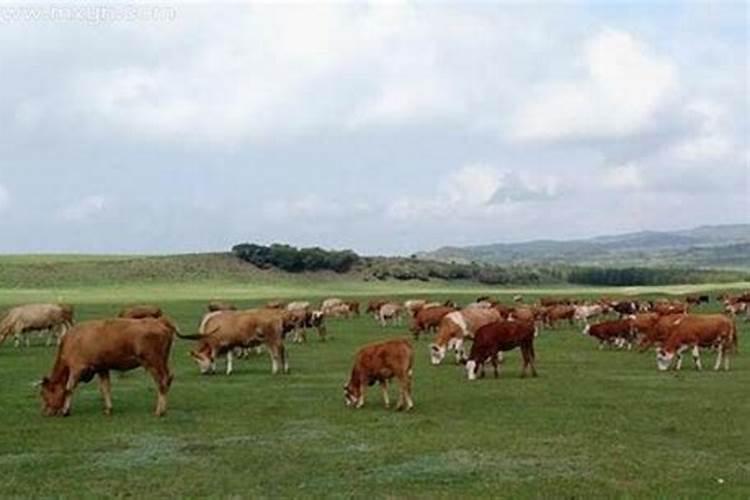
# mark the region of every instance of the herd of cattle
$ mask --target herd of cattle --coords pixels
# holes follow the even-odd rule
[[[74,307],[63,304],[32,304],[11,308],[0,321],[0,344],[12,335],[17,346],[29,343],[32,333],[47,334],[47,345],[56,339],[58,348],[52,371],[39,382],[45,415],[69,415],[74,388],[81,382],[88,382],[98,375],[105,413],[111,413],[110,370],[127,371],[142,366],[152,376],[157,386],[156,415],[166,413],[166,399],[173,377],[169,368],[169,356],[174,337],[197,341],[190,354],[203,374],[215,372],[217,358],[226,357],[226,374],[232,374],[234,357],[264,346],[270,355],[273,373],[290,371],[284,343],[288,335],[293,342],[306,342],[308,329],[316,329],[321,342],[327,339],[326,319],[360,316],[360,302],[331,298],[314,308],[310,302],[270,302],[260,308],[237,310],[231,303],[210,301],[195,335],[183,335],[173,321],[158,306],[144,305],[124,308],[116,318],[86,321],[74,325]],[[722,295],[716,298],[724,306],[724,314],[696,314],[689,311],[711,301],[707,295],[688,296],[681,300],[658,299],[654,301],[614,300],[604,297],[592,302],[561,298],[542,298],[535,304],[525,304],[520,296],[514,297],[514,304],[503,304],[487,296],[463,307],[451,302],[370,300],[365,310],[380,326],[401,325],[407,320],[415,340],[427,332],[435,335],[428,348],[432,365],[440,365],[448,351],[454,351],[456,362],[464,364],[469,381],[484,375],[484,364],[492,363],[496,377],[504,353],[519,347],[523,362],[522,374],[536,376],[534,342],[541,328],[554,329],[560,324],[581,325],[582,333],[598,340],[600,348],[631,348],[636,343],[642,351],[656,345],[658,370],[680,369],[684,351],[691,350],[696,369],[701,369],[700,348],[716,350],[715,369],[729,369],[729,355],[737,351],[738,342],[735,316],[745,314],[750,321],[750,292],[734,296]],[[388,382],[395,377],[401,387],[397,409],[412,409],[411,391],[414,356],[412,344],[402,338],[363,346],[356,354],[350,378],[344,388],[346,406],[362,407],[367,387],[379,382],[388,408]],[[465,342],[473,341],[467,355]]]

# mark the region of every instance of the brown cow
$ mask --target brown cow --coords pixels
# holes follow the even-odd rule
[[[381,299],[374,299],[369,301],[367,306],[366,313],[371,314],[373,318],[377,320],[379,311],[381,307],[385,304],[389,302],[389,301]]]
[[[398,380],[400,386],[398,403],[396,409],[400,410],[404,409],[409,410],[414,406],[411,394],[414,355],[412,346],[406,339],[396,339],[366,345],[357,352],[349,381],[344,387],[346,405],[360,408],[364,405],[366,388],[377,382],[381,385],[384,403],[387,409],[390,405],[388,394],[388,381],[394,377]]]
[[[675,323],[685,316],[684,314],[675,314],[661,315],[657,313],[641,313],[634,316],[632,321],[634,332],[639,335],[641,335],[641,339],[639,343],[639,350],[642,352],[657,344],[661,345],[666,341]]]
[[[737,335],[736,326],[733,320],[723,315],[716,314],[712,315],[686,315],[675,322],[663,347],[657,351],[657,366],[660,371],[666,371],[672,367],[676,370],[681,369],[682,359],[682,352],[692,347],[692,355],[696,369],[701,370],[700,347],[717,348],[718,352],[714,370],[720,370],[722,359],[724,363],[724,369],[729,371],[729,351],[737,349]],[[676,355],[677,360],[675,365],[674,360]]]
[[[456,310],[452,307],[442,306],[436,306],[434,307],[424,308],[417,312],[417,313],[413,319],[410,329],[414,336],[415,340],[419,340],[419,335],[424,332],[436,331],[443,317]]]
[[[627,343],[628,349],[632,349],[633,331],[633,327],[631,319],[616,319],[593,324],[587,324],[582,331],[583,335],[588,335],[599,340],[599,348],[601,349],[606,345],[614,345],[620,349]]]
[[[677,302],[655,302],[651,310],[651,311],[661,315],[682,314],[687,314],[688,310],[688,305],[683,303]]]
[[[286,311],[271,309],[254,309],[243,311],[224,311],[209,313],[202,321],[199,335],[178,335],[181,339],[198,340],[198,345],[188,353],[197,363],[202,374],[215,373],[215,363],[218,356],[226,355],[227,360],[226,373],[231,374],[233,367],[233,349],[238,348],[249,348],[265,344],[271,357],[273,374],[277,374],[281,365],[284,373],[289,373],[288,360],[283,342],[285,329],[292,329]]]
[[[128,319],[140,319],[151,318],[155,319],[163,316],[163,312],[160,307],[153,305],[138,305],[127,307],[121,310],[118,316],[119,318]]]
[[[560,304],[547,307],[544,316],[546,324],[550,327],[554,327],[558,321],[562,321],[567,320],[572,327],[574,322],[575,310],[576,312],[575,306],[569,305],[564,305]]]
[[[448,349],[454,349],[457,363],[459,363],[465,358],[464,345],[465,338],[473,338],[475,332],[482,326],[501,319],[497,310],[493,308],[486,309],[480,308],[467,308],[452,312],[444,316],[440,322],[436,339],[430,346],[431,364],[436,365],[441,363]]]
[[[536,328],[533,322],[511,321],[500,320],[483,326],[477,330],[466,365],[467,376],[469,380],[475,380],[478,374],[484,378],[484,365],[488,360],[493,364],[495,378],[498,378],[498,362],[501,358],[501,353],[520,347],[523,359],[522,377],[526,376],[527,370],[530,366],[532,376],[536,377],[537,373],[534,364],[535,359],[534,344],[534,338],[536,334]]]
[[[358,301],[352,300],[348,300],[343,303],[348,307],[350,313],[357,317],[361,316],[360,315],[360,302]]]
[[[153,377],[158,389],[155,415],[160,416],[166,412],[168,392],[173,378],[168,365],[170,351],[173,340],[173,334],[178,332],[176,326],[166,316],[161,318],[96,320],[82,323],[72,328],[62,339],[51,374],[41,381],[41,393],[44,403],[44,414],[50,416],[69,415],[73,391],[79,382],[88,382],[97,374],[99,378],[101,392],[104,402],[104,411],[108,416],[112,410],[109,370],[127,371],[142,366]]]

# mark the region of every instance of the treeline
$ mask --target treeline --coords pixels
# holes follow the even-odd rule
[[[572,268],[568,274],[567,281],[572,284],[607,286],[673,285],[678,284],[728,282],[744,281],[750,278],[746,273],[731,271],[690,269],[678,268],[647,268],[639,267],[617,268],[587,267]]]
[[[520,265],[504,266],[476,263],[445,262],[401,257],[361,257],[351,250],[327,250],[317,247],[299,248],[285,244],[273,244],[269,246],[247,243],[233,246],[232,251],[235,256],[260,268],[276,268],[292,273],[329,270],[339,273],[355,272],[366,281],[379,281],[392,279],[402,281],[414,280],[423,281],[436,280],[478,282],[483,284],[500,286],[509,285],[574,284],[579,285],[614,286],[672,285],[694,283],[713,283],[745,281],[750,279],[747,273],[736,271],[707,270],[676,268],[629,267],[625,268],[603,267],[580,267],[565,265]]]
[[[536,266],[515,266],[505,267],[472,263],[449,263],[437,261],[429,261],[416,259],[367,257],[363,259],[363,269],[366,280],[388,280],[386,279],[428,281],[432,279],[437,279],[449,281],[472,281],[490,285],[532,285],[544,283],[563,283],[565,279],[565,273],[559,269]]]
[[[307,271],[331,270],[340,273],[349,272],[360,259],[356,253],[350,250],[335,251],[325,250],[319,247],[299,248],[284,244],[273,244],[268,246],[246,243],[235,245],[232,249],[232,253],[239,258],[263,269],[274,267],[293,273]]]

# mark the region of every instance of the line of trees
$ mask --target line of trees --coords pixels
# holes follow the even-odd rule
[[[639,267],[617,268],[589,267],[572,268],[568,275],[567,281],[572,284],[611,286],[671,285],[677,284],[742,281],[748,279],[748,275],[744,273],[731,271],[676,268],[647,268]]]
[[[273,244],[269,246],[247,243],[243,243],[234,246],[231,251],[236,257],[262,268],[275,267],[290,272],[330,270],[340,273],[347,272],[361,260],[356,253],[350,250],[332,251],[317,247],[305,248],[298,248],[284,244]]]
[[[326,250],[319,247],[299,248],[285,244],[260,245],[249,243],[234,245],[232,251],[235,256],[260,268],[276,268],[292,273],[327,270],[343,273],[351,271],[356,267],[361,271],[365,280],[384,280],[393,279],[403,281],[413,280],[426,281],[433,279],[449,281],[472,281],[490,285],[501,285],[574,284],[579,285],[610,286],[667,285],[693,283],[744,281],[750,279],[747,273],[734,271],[673,268],[629,267],[625,268],[603,267],[581,267],[562,265],[538,266],[528,265],[501,266],[475,263],[463,263],[422,260],[414,256],[410,258],[388,257],[361,257],[351,250]]]

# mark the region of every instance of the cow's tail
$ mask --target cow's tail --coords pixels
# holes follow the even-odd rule
[[[731,339],[730,346],[731,350],[734,354],[738,354],[738,337],[736,321],[732,320],[731,323]]]
[[[182,339],[189,340],[199,340],[205,336],[206,335],[200,334],[190,334],[186,335],[182,334],[178,331],[174,332],[176,333],[177,337]]]

